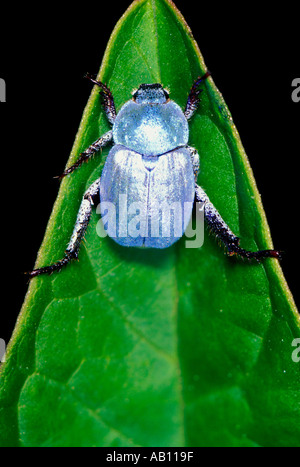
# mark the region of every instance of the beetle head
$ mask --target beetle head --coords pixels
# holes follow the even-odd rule
[[[136,103],[140,104],[144,103],[149,104],[157,104],[166,103],[169,99],[169,95],[168,91],[163,88],[161,84],[157,83],[153,84],[141,84],[138,89],[133,92],[133,99]]]

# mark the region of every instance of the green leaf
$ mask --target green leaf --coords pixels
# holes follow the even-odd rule
[[[300,336],[299,317],[278,262],[269,258],[261,264],[248,263],[225,256],[213,238],[206,235],[203,247],[197,250],[185,248],[184,238],[171,248],[161,251],[121,248],[109,239],[98,238],[96,227],[99,217],[94,212],[80,252],[80,259],[57,274],[35,278],[31,283],[1,371],[0,402],[0,445],[9,446],[300,446],[300,414],[299,363],[292,360],[293,339]],[[133,3],[118,23],[110,39],[99,75],[99,79],[110,84],[118,110],[141,82],[160,82],[170,90],[171,98],[183,107],[193,80],[207,70],[187,24],[169,0],[138,0]],[[272,248],[271,239],[259,196],[250,167],[226,104],[210,77],[204,84],[200,109],[191,123],[190,144],[198,149],[201,162],[199,181],[223,217],[247,249]],[[37,260],[37,266],[47,265],[61,258],[71,233],[82,196],[86,188],[98,177],[108,149],[63,181]],[[68,165],[74,162],[82,151],[109,128],[99,101],[99,90],[94,88],[85,110]]]

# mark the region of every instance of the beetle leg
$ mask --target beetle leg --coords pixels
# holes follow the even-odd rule
[[[197,181],[199,171],[200,165],[199,155],[196,149],[190,146],[186,146],[186,148],[190,153],[191,158],[192,162],[195,179],[195,184]]]
[[[229,255],[236,255],[250,259],[254,258],[259,261],[261,258],[270,257],[281,259],[281,255],[279,251],[275,250],[263,250],[254,252],[245,250],[239,246],[240,240],[230,229],[215,208],[202,188],[196,185],[196,197],[197,201],[204,203],[204,216],[210,230],[215,234],[218,239],[220,239],[227,249]]]
[[[64,258],[57,262],[51,265],[39,268],[27,273],[31,278],[43,274],[50,274],[55,271],[59,271],[72,260],[77,258],[81,242],[83,238],[91,216],[92,206],[99,200],[100,184],[100,177],[88,188],[83,197],[79,210],[73,232],[66,250]]]
[[[91,157],[103,147],[112,141],[112,130],[110,130],[93,143],[82,153],[81,153],[79,158],[73,165],[68,168],[58,177],[57,178],[61,179],[67,175],[71,173],[76,169],[84,162],[88,161]]]
[[[186,107],[184,113],[184,114],[188,121],[195,113],[197,109],[200,102],[199,95],[202,91],[201,89],[198,89],[199,84],[210,76],[211,73],[208,70],[203,76],[196,79],[193,84],[190,91],[187,101]]]
[[[100,93],[103,98],[103,102],[105,111],[108,119],[111,124],[113,124],[117,115],[114,102],[113,96],[108,86],[105,84],[101,82],[96,80],[88,73],[84,76],[88,79],[93,83],[101,88],[101,92]]]

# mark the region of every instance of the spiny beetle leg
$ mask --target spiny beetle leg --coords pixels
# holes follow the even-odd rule
[[[208,70],[202,77],[198,77],[194,82],[191,88],[187,101],[185,109],[184,114],[188,121],[193,115],[194,115],[199,105],[200,101],[200,100],[199,96],[202,91],[201,89],[197,89],[201,82],[202,82],[210,76],[211,74]]]
[[[71,238],[67,247],[64,258],[54,264],[36,269],[28,273],[29,277],[32,278],[42,274],[50,274],[55,271],[59,271],[72,260],[78,258],[79,249],[89,222],[93,205],[96,204],[99,199],[100,187],[100,177],[88,188],[83,197]]]
[[[54,178],[56,178],[62,179],[67,175],[68,175],[78,168],[83,163],[89,160],[95,153],[99,152],[100,149],[105,146],[112,141],[112,130],[109,131],[103,135],[93,143],[82,153],[81,154],[78,160],[71,166],[64,171],[60,176]]]
[[[240,240],[230,229],[211,202],[202,188],[196,185],[196,195],[197,201],[204,203],[204,216],[209,228],[215,235],[225,246],[228,251],[229,255],[237,255],[244,258],[251,259],[255,259],[259,261],[264,258],[270,257],[278,259],[281,259],[281,252],[274,250],[249,251],[244,249],[239,246]]]

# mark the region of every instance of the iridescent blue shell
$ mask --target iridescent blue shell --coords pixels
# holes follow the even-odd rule
[[[100,187],[100,205],[103,222],[109,236],[122,246],[142,246],[156,248],[167,248],[182,236],[190,220],[195,193],[195,184],[193,166],[190,153],[186,148],[189,135],[188,122],[181,109],[175,102],[169,100],[167,92],[159,85],[141,85],[131,101],[125,103],[118,113],[113,126],[113,139],[115,144],[110,151],[101,176]]]

